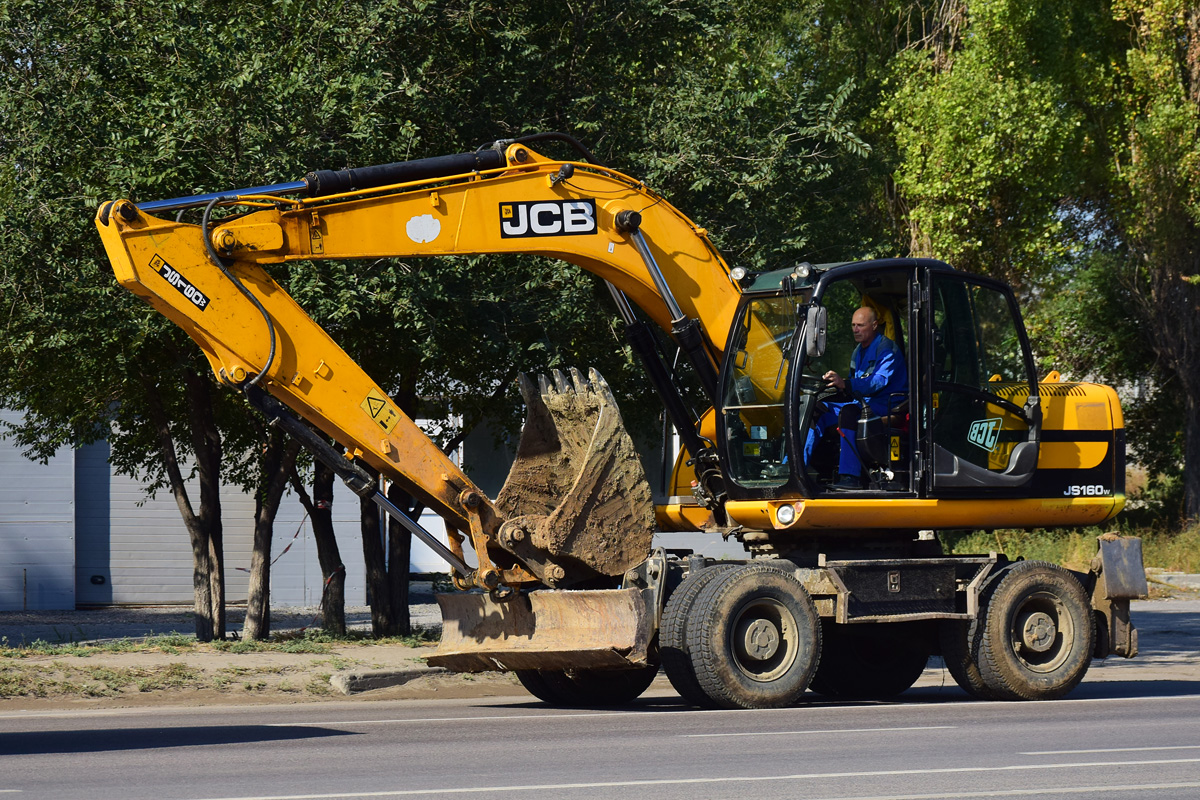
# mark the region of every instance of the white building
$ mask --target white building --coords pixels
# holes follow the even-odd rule
[[[66,609],[117,604],[149,605],[192,604],[192,556],[189,538],[173,497],[167,491],[147,499],[141,482],[115,473],[108,461],[108,443],[59,450],[45,466],[25,459],[11,440],[0,440],[0,544],[6,556],[0,560],[0,610]],[[275,523],[272,551],[271,596],[274,606],[318,606],[323,583],[313,535],[299,501],[290,493],[283,498]],[[254,499],[233,486],[222,487],[222,499],[227,601],[236,605],[246,601],[253,529]],[[334,522],[340,554],[347,570],[346,604],[365,605],[366,597],[358,497],[335,480]],[[512,453],[494,450],[491,433],[482,431],[466,439],[464,457],[473,480],[492,497],[498,492],[511,463]],[[740,555],[741,547],[707,536],[678,534],[662,536],[656,544],[667,548],[692,547],[708,555]],[[410,572],[448,572],[446,565],[423,544],[413,540]],[[427,511],[420,523],[445,543],[444,526],[438,516]],[[658,485],[657,457],[650,457],[646,466],[652,485]],[[18,413],[0,410],[0,420],[17,421]],[[193,487],[193,502],[198,504],[198,487]]]

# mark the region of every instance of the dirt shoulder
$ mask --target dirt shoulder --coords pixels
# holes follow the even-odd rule
[[[346,619],[350,632],[364,638],[334,641],[322,640],[316,608],[272,608],[273,641],[265,646],[237,640],[245,616],[242,608],[230,607],[227,617],[232,640],[207,644],[194,641],[192,609],[178,606],[139,608],[122,607],[65,611],[0,612],[0,711],[50,711],[69,708],[113,708],[155,705],[197,706],[228,704],[266,704],[357,700],[520,695],[525,692],[510,674],[453,675],[428,668],[424,659],[434,651],[441,620],[428,587],[419,587],[409,613],[418,636],[378,641],[369,638],[371,612],[365,607],[347,608]],[[333,678],[376,673],[386,674],[388,687],[344,694]]]
[[[40,654],[0,658],[0,711],[40,711],[79,708],[114,708],[156,705],[193,706],[237,704],[272,704],[364,699],[422,699],[442,697],[477,697],[525,693],[510,674],[456,675],[430,671],[422,660],[435,649],[432,645],[414,647],[392,644],[339,644],[321,652],[229,652],[198,644],[182,649],[99,652],[88,655]],[[339,674],[383,671],[404,683],[348,696],[335,689],[331,679]]]

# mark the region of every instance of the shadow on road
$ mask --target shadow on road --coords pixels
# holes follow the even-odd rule
[[[1200,680],[1134,680],[1109,680],[1083,683],[1068,695],[1066,699],[1083,699],[1112,698],[1123,699],[1200,695]]]
[[[296,740],[356,734],[346,731],[304,726],[276,726],[246,725],[164,728],[107,729],[90,731],[48,731],[9,733],[0,733],[0,755],[33,755],[63,753],[93,753],[144,749],[149,750],[207,745],[240,744]]]

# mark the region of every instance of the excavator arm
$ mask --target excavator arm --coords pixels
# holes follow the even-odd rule
[[[103,204],[96,224],[119,282],[180,326],[200,345],[219,381],[246,391],[247,398],[333,465],[359,494],[372,497],[393,516],[404,517],[350,460],[359,458],[445,519],[451,544],[449,551],[407,518],[400,520],[451,563],[461,587],[514,587],[536,583],[561,587],[603,576],[619,576],[647,557],[654,525],[648,487],[603,378],[576,374],[522,385],[529,411],[516,469],[496,502],[487,497],[285,291],[264,267],[289,261],[505,253],[535,254],[572,262],[608,281],[627,323],[634,323],[629,301],[682,342],[700,371],[715,376],[740,291],[705,231],[633,178],[595,164],[552,160],[517,142],[479,152],[359,170],[312,173],[302,182],[135,205],[126,199]],[[344,457],[295,419],[294,412],[346,448]],[[464,533],[471,541],[479,567],[468,567],[460,545]],[[215,219],[216,208],[242,211]],[[556,488],[546,489],[545,475],[555,475]],[[189,208],[200,224],[180,219]],[[175,220],[154,215],[179,210]]]

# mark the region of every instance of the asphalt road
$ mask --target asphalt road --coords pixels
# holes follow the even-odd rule
[[[1085,681],[1068,699],[1047,703],[990,703],[969,700],[940,669],[931,669],[899,702],[886,704],[832,704],[817,700],[793,709],[769,711],[698,711],[682,705],[661,677],[646,697],[628,708],[606,711],[560,711],[523,696],[468,700],[334,702],[273,706],[0,712],[0,800],[231,800],[417,797],[573,800],[772,798],[823,800],[991,798],[1200,798],[1200,600],[1137,603],[1134,616],[1141,631],[1142,656],[1094,663]]]
[[[654,692],[631,708],[609,711],[560,711],[516,698],[475,701],[348,703],[266,707],[6,715],[0,720],[0,792],[17,799],[96,800],[184,800],[288,798],[553,798],[558,799],[693,798],[950,798],[1019,797],[1200,798],[1200,696],[1191,682],[1107,683],[1086,684],[1074,698],[1047,703],[978,703],[935,687],[911,690],[902,704],[814,705],[775,711],[698,711],[685,708],[668,692]]]

